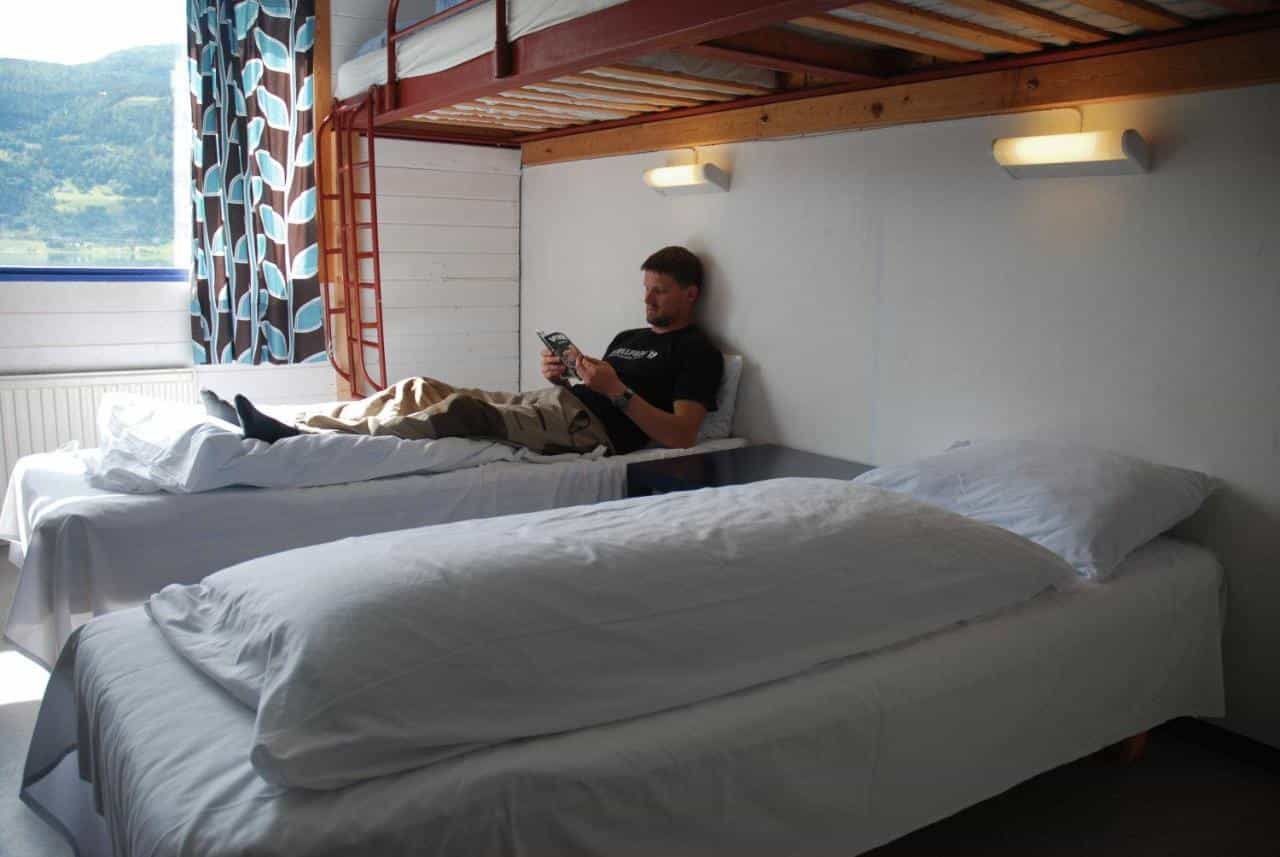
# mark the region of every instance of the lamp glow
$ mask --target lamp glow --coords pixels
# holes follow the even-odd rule
[[[993,157],[1013,178],[1064,177],[1131,174],[1147,172],[1150,168],[1150,148],[1137,130],[1129,129],[1122,131],[1103,131],[1041,136],[996,139],[993,144]]]
[[[711,163],[696,163],[654,168],[646,171],[643,177],[646,184],[660,193],[668,195],[723,191],[727,191],[729,186],[729,174]]]

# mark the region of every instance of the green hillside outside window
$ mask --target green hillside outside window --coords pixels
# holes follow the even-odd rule
[[[22,4],[24,10],[8,13],[0,40],[0,268],[187,268],[190,250],[186,188],[189,180],[185,23],[183,4],[168,0],[132,0],[127,5],[75,0],[49,4]],[[175,205],[175,163],[179,170],[180,204]]]

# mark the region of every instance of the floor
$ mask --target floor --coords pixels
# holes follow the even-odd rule
[[[1005,793],[869,853],[867,857],[1073,857],[1084,854],[1099,857],[1280,857],[1280,770],[1247,762],[1201,746],[1174,729],[1155,730],[1143,760],[1133,765],[1093,756],[1044,774]],[[8,646],[0,642],[0,857],[70,857],[71,849],[17,799],[24,754],[39,706],[33,698],[32,669]],[[16,570],[0,559],[0,615],[6,614],[16,580]]]

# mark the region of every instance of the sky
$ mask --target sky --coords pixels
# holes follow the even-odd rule
[[[0,0],[0,58],[16,58],[71,64],[94,61],[117,50],[144,45],[185,43],[185,0],[18,0]]]

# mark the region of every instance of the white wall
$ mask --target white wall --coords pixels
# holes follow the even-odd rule
[[[519,289],[518,284],[520,153],[516,150],[380,139],[376,146],[379,235],[388,382],[413,375],[429,375],[457,385],[509,391],[518,384]]]
[[[748,436],[879,464],[935,452],[957,439],[1053,426],[1064,436],[1211,472],[1227,483],[1189,530],[1218,551],[1231,577],[1227,653],[1231,727],[1280,746],[1280,243],[1276,239],[1280,218],[1280,85],[1093,106],[1084,109],[1086,128],[1136,127],[1156,146],[1156,170],[1148,176],[1016,182],[1004,175],[990,159],[990,142],[998,136],[1077,130],[1078,117],[1070,110],[725,147],[710,154],[733,169],[729,194],[670,199],[644,188],[640,172],[663,161],[663,155],[644,155],[530,168],[524,178],[522,348],[535,349],[534,327],[555,327],[596,351],[620,328],[642,324],[639,264],[656,247],[679,242],[703,253],[712,271],[705,320],[724,347],[747,355],[737,429]],[[521,382],[538,385],[536,364],[526,361]]]

